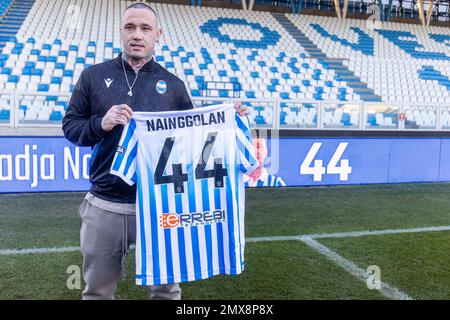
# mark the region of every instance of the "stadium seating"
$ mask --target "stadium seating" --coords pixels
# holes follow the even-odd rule
[[[185,81],[193,98],[207,96],[226,98],[255,99],[251,103],[251,121],[258,126],[272,126],[274,117],[273,100],[280,102],[279,126],[307,128],[318,126],[319,104],[323,106],[320,118],[323,128],[345,127],[357,128],[362,120],[368,128],[398,128],[398,119],[389,106],[361,117],[354,103],[370,103],[381,101],[403,106],[411,122],[423,129],[432,126],[429,118],[436,114],[438,104],[450,104],[450,39],[449,28],[430,27],[429,37],[420,26],[386,22],[381,26],[358,20],[305,15],[300,16],[215,8],[206,8],[155,3],[153,7],[157,10],[164,33],[155,51],[156,60]],[[19,30],[13,29],[0,54],[0,90],[26,92],[18,95],[20,123],[59,123],[66,109],[70,93],[84,68],[114,58],[121,50],[119,24],[121,14],[130,1],[106,0],[87,2],[80,0],[36,0],[31,8],[29,0],[2,1],[2,7],[18,5],[22,16],[27,4],[29,11]],[[0,123],[10,117],[11,110],[0,104]],[[419,108],[416,104],[436,107],[434,113],[425,108]],[[2,94],[0,102],[12,97]],[[445,118],[442,123],[450,123],[450,118]]]
[[[4,47],[6,41],[8,41],[10,37],[15,35],[20,28],[28,13],[34,2],[35,1],[29,0],[22,1],[4,0],[0,0],[0,49]]]
[[[2,16],[6,11],[9,7],[12,1],[10,0],[1,0],[0,3],[0,16]]]

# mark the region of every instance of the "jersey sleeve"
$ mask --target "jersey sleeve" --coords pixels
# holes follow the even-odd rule
[[[239,158],[239,166],[241,171],[246,174],[249,174],[255,170],[260,165],[256,158],[253,144],[251,136],[250,125],[248,118],[245,116],[240,116],[237,112],[235,116],[236,124],[236,141],[238,150]]]
[[[131,185],[135,184],[136,180],[136,157],[137,153],[138,141],[136,135],[136,122],[132,119],[124,128],[121,136],[111,168],[110,173],[118,176],[128,184]]]

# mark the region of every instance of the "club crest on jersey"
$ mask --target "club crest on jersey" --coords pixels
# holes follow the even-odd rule
[[[125,154],[126,148],[125,148],[122,146],[118,146],[117,148],[117,152],[123,154]]]
[[[163,214],[160,218],[160,227],[165,229],[170,228],[187,227],[204,225],[213,224],[225,221],[225,210],[215,210],[211,212],[209,211],[198,213],[193,213],[179,214],[173,213]]]
[[[165,81],[163,80],[159,80],[156,84],[156,91],[160,94],[162,95],[163,94],[167,91],[167,85]]]

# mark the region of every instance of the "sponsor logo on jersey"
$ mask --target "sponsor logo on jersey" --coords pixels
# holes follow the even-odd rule
[[[117,148],[117,152],[120,153],[125,154],[126,148],[125,148],[122,146],[118,146]]]
[[[195,213],[178,214],[174,213],[163,214],[160,218],[160,227],[165,229],[169,228],[188,227],[204,225],[213,224],[225,221],[225,210],[213,210],[215,211],[210,211]]]
[[[162,95],[163,94],[167,91],[167,85],[165,81],[163,80],[159,80],[156,85],[156,91],[160,94]]]

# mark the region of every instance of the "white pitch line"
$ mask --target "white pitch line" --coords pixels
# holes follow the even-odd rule
[[[246,238],[246,243],[262,242],[275,241],[291,241],[293,240],[300,241],[302,236],[274,236],[270,237],[256,237]]]
[[[439,226],[435,227],[412,228],[404,229],[391,229],[383,230],[367,231],[347,232],[324,234],[318,234],[304,235],[306,237],[314,239],[337,238],[359,237],[375,235],[399,234],[408,233],[434,232],[443,231],[450,231],[450,226]]]
[[[310,234],[294,236],[283,236],[261,237],[256,237],[246,238],[246,243],[277,241],[302,241],[303,238],[319,239],[332,238],[359,237],[373,235],[377,235],[394,234],[423,232],[446,231],[450,231],[450,226],[439,226],[437,227],[416,228],[406,229],[394,229],[371,231],[348,232],[324,234]],[[66,252],[79,251],[80,247],[60,247],[58,248],[38,248],[16,249],[0,249],[0,255],[32,254],[41,253],[61,253]],[[133,248],[133,244],[132,246],[129,248]]]
[[[57,253],[62,253],[80,251],[80,247],[76,246],[72,246],[70,247],[65,247],[43,248],[38,248],[16,249],[4,249],[0,250],[0,256],[3,255],[10,255],[31,254],[36,254]],[[130,245],[129,249],[135,249],[135,245],[133,244],[131,245]]]
[[[369,275],[361,268],[356,265],[352,262],[344,258],[320,243],[313,239],[307,237],[303,237],[301,241],[306,244],[314,250],[321,254],[325,256],[330,260],[363,282],[367,282]],[[389,285],[380,281],[381,287],[379,291],[383,295],[388,298],[396,300],[413,300],[410,296],[402,292],[396,288]]]
[[[39,248],[17,249],[4,249],[0,250],[0,255],[10,255],[29,254],[52,253],[63,253],[67,252],[80,251],[80,247],[59,247],[57,248]]]
[[[303,235],[291,236],[284,236],[262,237],[247,238],[245,242],[253,243],[253,242],[276,241],[289,241],[296,240],[300,241],[305,237],[313,239],[340,238],[361,237],[365,236],[394,234],[415,233],[429,232],[450,231],[450,226],[438,226],[434,227],[413,228],[403,229],[392,229],[369,231],[343,232],[339,233],[308,234]]]

